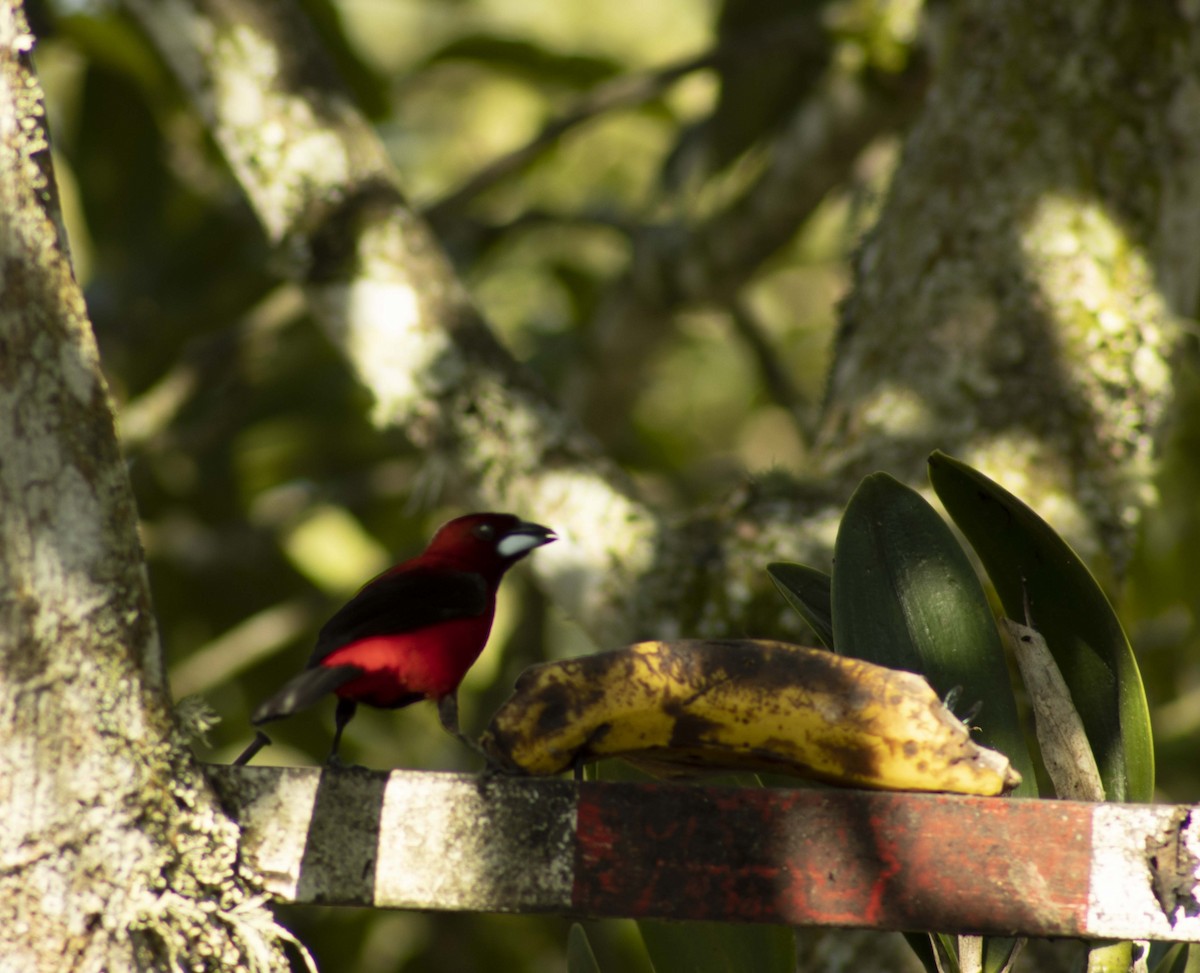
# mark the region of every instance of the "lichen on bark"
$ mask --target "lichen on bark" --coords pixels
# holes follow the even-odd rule
[[[921,455],[936,445],[981,466],[1049,515],[1090,560],[1106,556],[1119,573],[1128,554],[1133,530],[1152,493],[1152,457],[1173,386],[1171,361],[1180,339],[1179,316],[1195,314],[1196,224],[1177,215],[1200,211],[1200,185],[1191,162],[1200,144],[1200,116],[1175,110],[1196,100],[1195,72],[1200,26],[1184,5],[1149,7],[1135,2],[1048,4],[1028,0],[1015,4],[967,3],[956,16],[926,109],[911,134],[881,217],[857,254],[854,286],[845,306],[822,443],[836,466],[895,468],[912,478]]]
[[[236,866],[237,834],[173,725],[136,523],[136,512],[84,303],[73,274],[57,207],[41,93],[29,59],[33,44],[19,4],[0,1],[0,265],[0,712],[0,954],[4,969],[94,971],[117,969],[286,970],[285,938]]]

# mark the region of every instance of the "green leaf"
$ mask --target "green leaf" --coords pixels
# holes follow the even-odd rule
[[[1154,769],[1150,718],[1140,675],[1130,644],[1104,592],[1075,552],[1050,526],[1029,507],[978,471],[943,453],[934,452],[929,461],[931,483],[945,507],[979,555],[1008,615],[1023,622],[1028,603],[1031,624],[1046,640],[1068,686],[1092,746],[1109,801],[1149,801],[1153,794]]]
[[[832,578],[823,572],[807,566],[788,562],[773,562],[766,567],[770,577],[786,600],[810,626],[818,639],[828,648],[834,649],[831,597]]]
[[[958,941],[955,935],[940,933],[929,933],[928,937],[931,949],[934,955],[935,967],[939,973],[960,973],[960,967],[958,955]]]
[[[567,973],[601,973],[600,967],[583,928],[579,923],[573,923],[570,928],[568,936],[567,953]]]
[[[960,937],[937,933],[910,933],[903,933],[906,940],[928,973],[958,973],[962,969],[959,958]],[[1002,937],[987,937],[982,940],[983,951],[982,968],[985,973],[1008,973],[1025,940]]]
[[[832,596],[834,639],[840,653],[923,674],[942,697],[959,686],[963,705],[983,704],[976,720],[980,743],[1006,754],[1023,779],[1015,793],[1024,796],[1037,796],[1035,774],[1011,689],[1003,643],[979,579],[948,525],[918,493],[883,472],[865,477],[846,507],[836,541]]]
[[[1152,943],[1148,963],[1148,967],[1151,973],[1185,973],[1189,964],[1190,943]]]
[[[943,973],[939,968],[934,944],[931,938],[936,934],[912,932],[904,932],[903,935],[913,952],[924,967],[927,973]]]
[[[1134,943],[1127,941],[1116,942],[1094,942],[1088,944],[1086,969],[1088,973],[1126,973],[1133,969],[1134,951]]]
[[[993,937],[984,938],[983,973],[1009,973],[1014,967],[1017,959],[1026,942],[1024,938]]]
[[[655,973],[794,973],[796,962],[794,935],[790,927],[702,922],[674,923],[645,920],[637,922]]]

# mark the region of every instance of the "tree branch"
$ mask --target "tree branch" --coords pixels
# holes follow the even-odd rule
[[[662,95],[681,79],[697,71],[719,66],[723,63],[753,56],[765,57],[818,58],[825,44],[823,40],[812,42],[817,29],[811,16],[803,14],[794,18],[787,29],[775,22],[769,29],[746,31],[726,39],[712,49],[650,72],[631,76],[622,76],[597,86],[582,97],[567,111],[547,123],[540,132],[525,144],[488,163],[459,187],[425,208],[422,215],[436,228],[459,212],[472,200],[506,178],[522,170],[573,129],[603,114],[643,104]],[[772,51],[784,45],[784,52]]]
[[[232,0],[128,1],[202,113],[274,244],[287,254],[319,317],[377,399],[376,421],[402,430],[425,452],[429,466],[475,486],[486,504],[535,511],[565,537],[533,565],[556,599],[603,643],[657,635],[782,631],[791,617],[764,581],[762,564],[783,557],[826,566],[838,509],[863,472],[883,467],[910,482],[922,482],[924,458],[933,446],[967,453],[1049,515],[1089,555],[1120,550],[1144,494],[1152,439],[1172,385],[1166,360],[1175,330],[1139,248],[1129,249],[1131,274],[1112,280],[1111,314],[1081,335],[1078,312],[1089,308],[1113,235],[1075,232],[1095,210],[1041,204],[1040,190],[1063,184],[1079,145],[1100,136],[1080,127],[1079,99],[1025,107],[1033,117],[1053,119],[1037,154],[989,137],[1010,130],[1007,79],[1022,65],[1030,30],[1009,30],[1009,46],[987,43],[987,84],[968,83],[960,66],[950,63],[899,174],[885,216],[859,258],[857,290],[848,303],[822,434],[812,454],[815,485],[772,478],[677,526],[639,498],[626,477],[568,415],[551,403],[497,342],[427,228],[406,205],[382,148],[337,81],[309,28],[289,5]],[[1139,143],[1126,158],[1163,172],[1164,194],[1138,218],[1137,229],[1155,250],[1164,213],[1195,204],[1183,153],[1162,154],[1173,135],[1154,120],[1167,115],[1186,144],[1193,127],[1165,106],[1184,96],[1183,73],[1140,61],[1093,80],[1085,105],[1122,104]],[[827,148],[878,130],[869,104],[831,99]],[[804,200],[794,166],[780,168],[780,192],[745,199],[751,208],[781,198]],[[1107,58],[1105,32],[1071,35],[1063,48]],[[1130,179],[1105,178],[1105,203],[1117,208]],[[1127,102],[1145,75],[1157,100]],[[982,3],[969,21],[985,31],[994,8]],[[720,273],[696,293],[724,293],[729,282]],[[1058,226],[1073,240],[1071,256],[1054,250]],[[1001,178],[1008,156],[1021,160],[1012,179]],[[1116,321],[1113,341],[1088,344]],[[1041,70],[1056,71],[1062,58],[1047,53]],[[797,126],[798,144],[812,146],[811,131]],[[1165,265],[1160,279],[1192,279]],[[1162,28],[1172,42],[1192,28]],[[992,117],[992,127],[975,137],[980,117]],[[1032,211],[1039,221],[1035,233],[1022,228]],[[736,259],[737,245],[719,251]]]
[[[302,282],[315,313],[376,397],[376,422],[398,428],[425,450],[432,469],[443,465],[476,487],[486,504],[532,511],[564,536],[534,567],[558,601],[603,642],[627,641],[632,634],[669,634],[685,623],[695,634],[749,625],[751,617],[792,620],[761,571],[768,553],[824,561],[824,547],[799,537],[791,526],[812,512],[811,497],[773,499],[752,515],[750,534],[715,532],[715,519],[673,530],[637,496],[629,480],[571,418],[547,400],[532,379],[497,342],[425,224],[407,206],[381,144],[348,99],[307,25],[291,7],[234,0],[192,0],[171,5],[127,0],[210,127],[273,244],[292,256],[291,271]],[[753,579],[744,596],[731,595],[725,569],[745,563],[741,576]],[[822,516],[832,516],[834,501],[821,500]],[[681,591],[691,591],[691,608],[680,608]]]

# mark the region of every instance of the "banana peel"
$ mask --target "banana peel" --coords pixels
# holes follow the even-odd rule
[[[921,676],[813,648],[766,640],[678,640],[642,642],[622,649],[533,666],[519,676],[513,694],[497,711],[480,742],[489,759],[509,772],[550,776],[603,757],[639,758],[653,763],[728,770],[762,770],[856,787],[994,795],[1013,788],[1021,779],[1003,754],[979,746]]]

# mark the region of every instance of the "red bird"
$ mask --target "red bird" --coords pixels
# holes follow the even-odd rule
[[[341,734],[360,703],[382,708],[400,708],[426,698],[436,700],[443,727],[470,746],[458,727],[457,688],[487,642],[493,618],[498,587],[506,570],[534,549],[557,540],[554,531],[508,514],[478,513],[460,517],[443,525],[421,555],[388,569],[367,584],[322,627],[307,667],[255,710],[251,720],[256,726],[289,716],[310,706],[331,692],[338,697],[334,738],[328,761],[336,763]],[[233,763],[245,764],[271,740],[260,730],[255,741]]]

